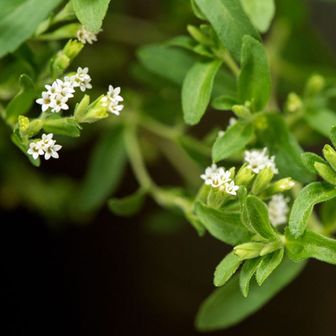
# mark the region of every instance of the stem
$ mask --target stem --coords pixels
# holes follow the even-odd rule
[[[236,77],[238,77],[240,73],[240,68],[230,54],[225,50],[220,50],[215,53],[218,58],[222,60]]]
[[[134,124],[130,125],[127,125],[124,133],[124,137],[127,151],[131,166],[138,181],[141,186],[146,190],[150,190],[154,185],[153,181],[148,173],[144,162],[142,158],[140,147],[136,137],[136,128]]]
[[[136,135],[136,127],[134,123],[129,123],[126,127],[124,134],[126,148],[131,165],[135,175],[141,187],[148,191],[156,202],[160,205],[166,207],[170,207],[174,206],[179,208],[186,214],[192,214],[192,202],[187,199],[169,191],[163,189],[156,185],[154,181],[151,178],[148,172],[145,164],[142,157],[141,151]]]

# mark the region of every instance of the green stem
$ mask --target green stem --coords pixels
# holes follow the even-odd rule
[[[151,178],[146,169],[145,164],[142,158],[140,147],[136,135],[136,129],[135,125],[131,124],[132,125],[127,125],[124,134],[126,148],[131,165],[135,175],[139,183],[144,189],[149,190],[155,185]]]
[[[240,68],[230,54],[225,50],[220,50],[215,53],[215,54],[218,58],[222,60],[236,77],[238,77],[240,73]]]

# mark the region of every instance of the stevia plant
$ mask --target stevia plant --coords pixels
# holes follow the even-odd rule
[[[138,64],[133,69],[134,77],[148,87],[144,91],[129,89],[124,103],[118,83],[112,83],[106,92],[93,97],[88,92],[94,89],[94,80],[85,64],[75,68],[71,64],[83,48],[97,42],[109,1],[51,0],[42,3],[36,0],[19,1],[15,5],[9,0],[1,4],[0,53],[10,69],[17,69],[7,78],[2,78],[1,115],[7,130],[2,131],[38,167],[42,156],[45,160],[62,157],[64,137],[79,137],[84,124],[97,123],[105,132],[93,153],[84,182],[48,180],[48,187],[39,171],[24,166],[19,173],[29,177],[28,187],[20,190],[18,172],[3,167],[8,186],[15,186],[17,194],[27,203],[53,219],[63,217],[80,220],[87,215],[92,215],[106,202],[112,213],[122,216],[134,215],[140,210],[146,197],[151,197],[159,206],[179,211],[201,236],[208,234],[232,248],[214,270],[213,286],[218,287],[201,306],[196,319],[196,327],[202,331],[226,328],[240,321],[257,310],[297,276],[310,258],[336,265],[335,217],[336,179],[336,116],[333,107],[336,89],[334,69],[320,75],[313,68],[311,75],[285,59],[282,50],[291,37],[289,31],[295,28],[297,17],[290,17],[289,12],[300,13],[302,4],[289,1],[278,1],[279,15],[273,22],[277,7],[273,0],[191,0],[189,10],[194,15],[184,34],[159,43],[142,46],[138,51]],[[163,187],[149,174],[150,152],[153,147],[160,150],[185,181],[175,188]],[[135,193],[124,198],[112,197],[127,160],[140,187]],[[207,115],[223,110],[221,123],[208,127]],[[193,126],[202,124],[209,133],[203,138],[194,136]],[[319,155],[302,149],[329,142]],[[51,205],[42,201],[36,194],[49,195],[57,195]],[[69,197],[76,197],[77,206],[69,206]],[[173,118],[166,120],[165,108]],[[13,29],[11,22],[15,20],[19,23]],[[149,107],[154,102],[155,108],[156,114]],[[176,100],[176,91],[182,99]],[[39,11],[34,13],[38,2]],[[314,208],[319,203],[319,212]]]

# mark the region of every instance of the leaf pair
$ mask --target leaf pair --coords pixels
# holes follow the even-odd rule
[[[248,260],[244,264],[241,270],[239,277],[239,283],[241,291],[244,297],[248,296],[250,286],[250,282],[254,274],[256,277],[256,281],[260,287],[264,282],[281,263],[284,255],[284,249],[279,250],[265,256]]]
[[[243,104],[247,101],[251,101],[255,110],[260,110],[264,108],[270,96],[270,75],[266,55],[262,45],[258,42],[259,36],[242,9],[238,0],[231,1],[221,0],[217,0],[210,3],[202,0],[195,1],[212,25],[224,47],[240,61],[241,67],[241,71],[238,78],[238,102]],[[203,116],[210,101],[214,79],[221,65],[219,59],[206,62],[199,62],[190,68],[183,84],[182,95],[182,103],[185,122],[191,125],[197,124]]]
[[[236,324],[243,319],[252,314],[265,304],[300,273],[304,267],[304,263],[293,263],[288,260],[284,260],[281,264],[271,275],[268,281],[260,287],[255,283],[251,283],[250,294],[246,299],[241,295],[238,275],[233,277],[226,285],[214,291],[201,306],[197,314],[196,323],[197,328],[201,331],[214,331],[220,329],[227,328]]]

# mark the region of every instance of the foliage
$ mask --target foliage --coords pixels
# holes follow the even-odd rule
[[[176,212],[189,222],[200,237],[207,234],[232,248],[215,269],[213,284],[218,287],[201,306],[196,319],[197,328],[203,331],[222,329],[237,323],[259,309],[303,270],[306,260],[312,258],[336,265],[335,215],[336,183],[336,115],[334,110],[336,86],[333,60],[321,51],[316,59],[314,50],[322,50],[322,44],[312,35],[301,39],[302,26],[310,33],[301,1],[231,0],[191,0],[188,11],[186,34],[177,36],[158,43],[157,35],[146,44],[136,41],[142,30],[127,32],[127,19],[122,26],[126,43],[138,45],[137,62],[133,62],[129,72],[138,85],[126,89],[124,112],[119,88],[110,86],[106,94],[95,88],[88,95],[87,91],[92,88],[90,75],[85,67],[72,68],[83,50],[96,41],[109,5],[109,0],[77,0],[65,1],[5,0],[0,15],[0,53],[2,57],[0,83],[2,153],[8,159],[1,163],[4,190],[14,190],[19,200],[52,219],[70,218],[79,222],[91,217],[106,204],[113,215],[132,216],[141,210],[147,198],[151,198],[160,206]],[[93,142],[99,132],[99,139],[95,145],[82,181],[62,178],[47,183],[43,173],[34,168],[41,166],[41,159],[58,158],[60,148],[53,136],[67,149]],[[176,187],[161,186],[150,174],[147,166],[164,156],[184,181]],[[118,198],[116,194],[128,163],[138,184],[133,194]],[[17,156],[8,139],[27,157],[32,165],[24,163],[25,158]],[[308,150],[328,142],[319,155]],[[226,128],[219,131],[213,121],[219,118]],[[306,65],[300,63],[302,50],[307,50]],[[44,195],[52,198],[52,206],[44,199]]]

